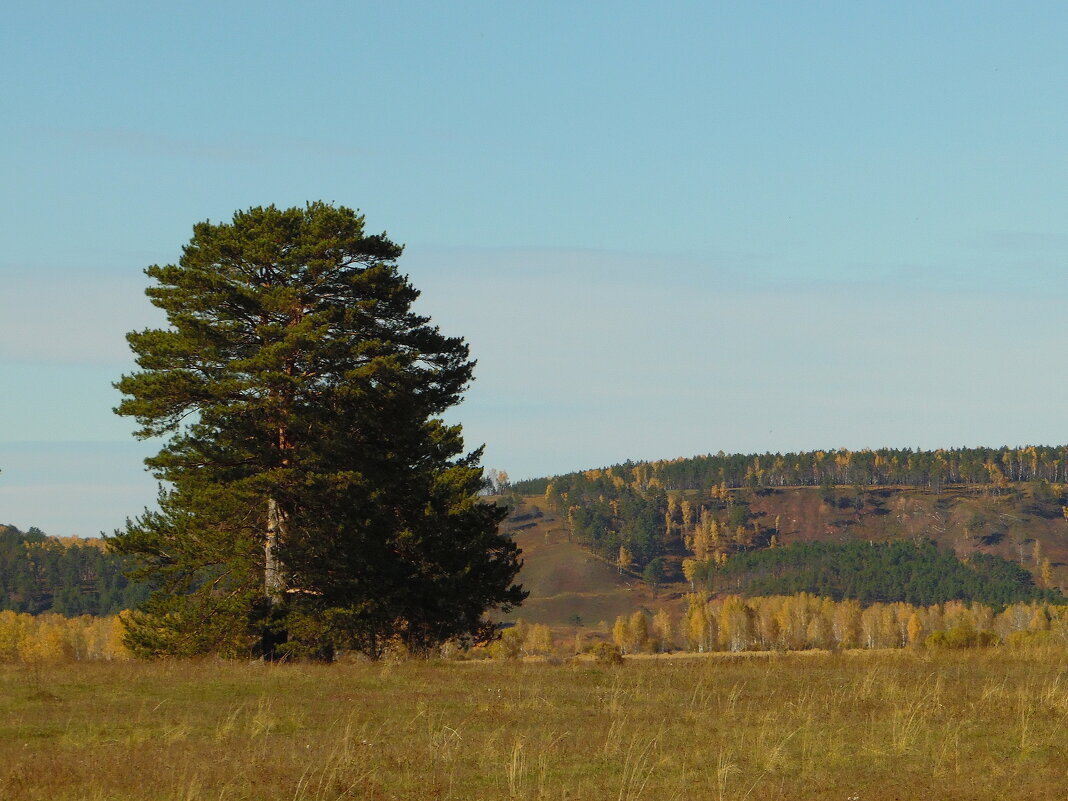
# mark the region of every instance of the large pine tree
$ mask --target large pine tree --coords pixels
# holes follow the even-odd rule
[[[142,514],[112,540],[114,549],[136,556],[157,590],[130,626],[129,643],[142,653],[329,653],[336,647],[355,648],[376,657],[392,639],[421,652],[453,637],[486,637],[485,611],[520,603],[526,594],[512,582],[520,566],[516,545],[497,531],[504,510],[476,499],[482,480],[479,451],[465,455],[459,426],[445,425],[438,415],[459,401],[475,366],[462,339],[446,337],[411,308],[419,293],[396,268],[402,248],[383,235],[365,235],[362,214],[314,202],[301,209],[255,208],[235,214],[231,223],[198,223],[177,265],[150,266],[145,273],[156,282],[145,293],[167,316],[168,326],[127,335],[140,369],[116,383],[126,397],[116,411],[137,419],[140,437],[167,437],[165,446],[146,463],[163,483],[159,511]]]

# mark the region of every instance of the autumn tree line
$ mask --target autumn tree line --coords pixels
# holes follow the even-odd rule
[[[132,658],[123,642],[124,630],[121,617],[117,614],[105,617],[87,615],[68,617],[53,613],[34,615],[3,609],[0,613],[0,663],[40,664],[95,660],[124,660]]]
[[[901,603],[864,605],[854,599],[839,601],[806,593],[789,596],[763,596],[748,598],[736,595],[714,598],[704,591],[687,594],[684,612],[678,617],[663,608],[653,613],[645,609],[617,617],[610,631],[611,641],[623,655],[682,651],[695,653],[827,649],[961,648],[981,646],[1068,645],[1068,606],[1039,603],[1014,603],[999,612],[985,604],[954,601],[926,606]],[[539,656],[568,656],[590,650],[595,640],[577,630],[574,637],[556,638],[547,625],[519,623],[504,632],[495,653],[498,657]]]
[[[926,606],[900,602],[865,605],[854,599],[837,601],[803,592],[793,596],[713,597],[705,590],[687,594],[681,616],[662,608],[654,612],[643,610],[617,617],[607,633],[620,654],[691,652],[695,653],[827,649],[960,648],[984,646],[1068,645],[1068,605],[1015,602],[999,612],[989,605],[954,601]],[[133,658],[123,643],[122,616],[68,618],[58,614],[29,615],[0,610],[0,663],[34,665],[96,660],[119,661]],[[439,651],[443,657],[566,658],[600,649],[605,634],[578,629],[566,636],[544,624],[529,624],[520,619],[489,647],[463,648],[459,642],[446,642]]]
[[[932,450],[894,449],[834,450],[791,453],[735,454],[717,454],[648,462],[627,462],[606,468],[514,482],[512,487],[521,494],[543,494],[554,484],[558,492],[566,492],[576,484],[603,479],[611,484],[621,481],[642,491],[659,487],[668,490],[707,490],[722,483],[727,487],[846,486],[850,485],[932,487],[948,484],[990,485],[1003,488],[1010,482],[1045,481],[1051,483],[1068,483],[1068,446],[1026,446],[1017,448],[961,448]]]
[[[864,605],[852,598],[839,601],[804,593],[798,595],[744,598],[735,594],[713,599],[705,592],[688,594],[685,614],[673,629],[664,621],[658,627],[656,617],[646,618],[651,626],[633,617],[617,620],[612,637],[626,652],[678,645],[689,651],[804,650],[808,649],[897,648],[922,645],[958,647],[1052,641],[1068,644],[1068,608],[1062,605],[1015,603],[998,612],[984,604],[954,601],[926,606],[897,603]]]

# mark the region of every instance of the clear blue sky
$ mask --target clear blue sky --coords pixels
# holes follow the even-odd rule
[[[143,296],[145,265],[175,261],[196,220],[227,220],[235,209],[320,199],[363,209],[371,226],[408,245],[401,265],[424,294],[420,304],[448,333],[466,336],[479,363],[476,381],[456,413],[471,446],[486,443],[485,463],[519,478],[637,459],[726,451],[1063,443],[1068,245],[1068,7],[1061,3],[843,3],[830,3],[352,3],[114,3],[18,4],[6,9],[0,35],[0,235],[0,521],[60,534],[109,532],[154,500],[156,488],[139,463],[149,451],[110,410],[119,400],[110,383],[132,367],[122,334],[159,321]]]

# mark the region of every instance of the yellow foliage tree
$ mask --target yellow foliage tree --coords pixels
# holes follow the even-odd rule
[[[0,614],[0,662],[14,662],[18,660],[19,645],[24,635],[25,622],[30,619],[28,615],[21,615],[9,610],[2,610]]]
[[[833,640],[831,620],[826,617],[816,609],[813,614],[809,617],[806,629],[807,644],[809,648],[825,649],[831,647]]]
[[[686,595],[687,605],[684,621],[684,634],[689,650],[700,652],[712,650],[716,640],[714,618],[709,615],[708,602],[708,595],[705,591]]]
[[[779,608],[783,600],[780,596],[769,598],[753,599],[752,603],[756,606],[756,620],[757,638],[762,648],[773,649],[780,647],[780,637],[781,631],[779,621]]]
[[[620,614],[616,619],[612,629],[612,635],[613,641],[623,654],[628,653],[631,642],[630,626],[628,618]]]
[[[73,660],[75,654],[70,635],[70,628],[62,616],[50,613],[46,613],[33,618],[32,623],[27,627],[26,634],[18,643],[18,657],[23,663],[33,664],[56,663]]]
[[[692,549],[694,556],[698,561],[703,562],[707,560],[709,553],[709,548],[711,543],[710,536],[710,520],[706,510],[702,510],[701,519],[695,527],[693,532],[692,541]]]
[[[650,642],[648,626],[648,619],[644,613],[640,610],[634,612],[631,616],[629,622],[629,627],[630,653],[636,653],[647,650],[650,646]]]
[[[697,574],[698,562],[694,559],[684,558],[682,562],[682,570],[684,577],[691,585],[691,591],[695,591],[695,579]]]
[[[653,620],[653,627],[655,650],[659,652],[669,651],[674,649],[673,626],[670,614],[666,609],[662,608],[655,613]]]
[[[552,653],[554,648],[554,641],[550,628],[544,624],[533,624],[527,632],[523,650],[528,654],[535,655],[542,655],[546,656]]]
[[[753,633],[753,613],[742,598],[736,595],[729,595],[723,601],[719,616],[719,642],[730,651],[744,651],[750,648],[754,638]]]
[[[921,617],[918,611],[914,610],[908,617],[907,626],[907,635],[909,644],[915,647],[922,643],[925,637],[924,629]]]

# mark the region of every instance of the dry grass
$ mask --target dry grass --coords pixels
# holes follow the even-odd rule
[[[510,663],[424,663],[273,666],[214,662],[90,663],[38,668],[0,665],[0,799],[25,799],[454,799],[792,799],[988,799],[1061,797],[1068,782],[1068,655],[1059,650],[954,652],[868,652],[631,660],[617,669],[581,662],[565,665]]]

